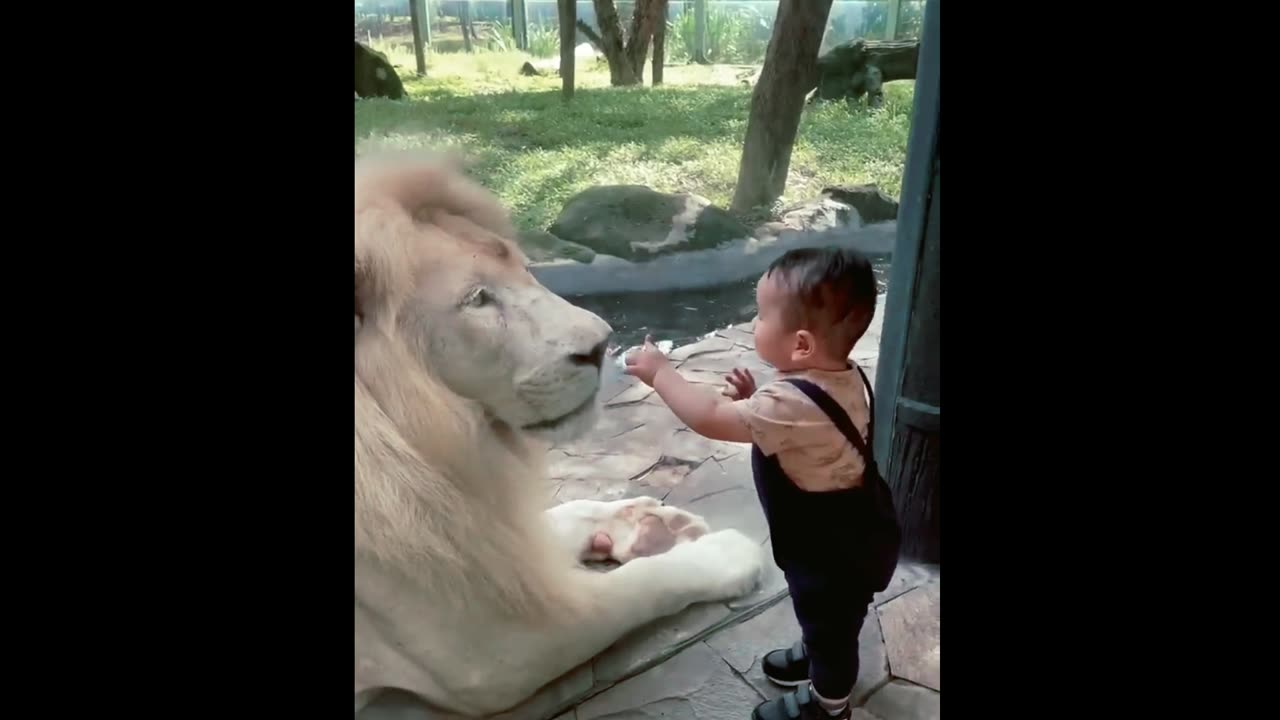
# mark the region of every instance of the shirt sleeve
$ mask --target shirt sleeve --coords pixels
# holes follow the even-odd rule
[[[816,441],[814,430],[823,424],[822,420],[814,417],[811,403],[799,390],[788,384],[774,382],[759,388],[750,398],[734,402],[734,407],[742,421],[749,427],[753,441],[767,457],[783,451],[811,445]]]

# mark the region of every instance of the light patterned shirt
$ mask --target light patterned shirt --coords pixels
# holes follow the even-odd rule
[[[779,374],[779,379],[758,388],[750,398],[732,403],[741,419],[750,429],[754,444],[767,456],[776,455],[784,472],[802,490],[820,492],[860,486],[865,466],[862,456],[848,441],[826,414],[795,386],[779,380],[790,377],[809,380],[827,392],[848,414],[862,437],[866,440],[869,417],[869,406],[864,384],[857,369],[841,371],[807,370]]]

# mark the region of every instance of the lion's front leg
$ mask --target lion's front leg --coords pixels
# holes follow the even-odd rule
[[[507,698],[526,698],[558,676],[586,662],[630,632],[657,619],[678,613],[694,603],[724,601],[745,595],[755,587],[765,563],[759,543],[732,529],[708,533],[694,541],[681,543],[664,553],[635,559],[609,572],[595,572],[581,568],[573,569],[565,581],[575,609],[557,621],[532,623],[518,629],[502,629],[503,649],[506,666],[523,669],[520,673],[503,673],[497,678],[507,685],[503,694]],[[478,689],[479,696],[493,700],[492,678]],[[520,714],[514,713],[509,720],[516,720]]]
[[[656,498],[641,497],[614,501],[574,500],[547,510],[547,517],[556,535],[575,560],[601,561],[608,560],[626,563],[637,558],[661,554],[682,543],[698,539],[709,532],[707,524],[701,517],[675,507],[665,506]]]

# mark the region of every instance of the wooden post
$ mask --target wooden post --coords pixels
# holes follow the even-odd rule
[[[572,99],[574,92],[575,48],[575,42],[577,31],[576,0],[557,0],[560,41],[560,74],[562,78],[562,99],[567,102]]]
[[[694,62],[702,64],[709,64],[706,52],[707,22],[707,0],[695,0],[695,43]]]
[[[886,40],[891,41],[895,40],[897,35],[897,24],[900,12],[900,0],[888,0],[887,17]]]
[[[876,383],[877,429],[873,451],[891,489],[903,530],[902,554],[905,558],[940,564],[940,389],[939,374],[940,254],[939,27],[938,0],[926,0],[912,118],[898,220],[897,237],[890,272]]]
[[[424,40],[422,30],[422,21],[426,13],[422,6],[426,0],[410,0],[410,13],[417,74],[424,77],[426,73],[426,67],[424,49]]]
[[[515,37],[517,48],[521,50],[528,50],[528,38],[527,7],[526,0],[512,0],[512,13],[513,33]]]
[[[466,53],[473,53],[473,45],[471,33],[471,5],[470,0],[465,0],[460,7],[460,18],[459,18],[464,44],[464,49]]]
[[[657,11],[658,19],[654,27],[652,61],[652,86],[662,85],[665,57],[665,40],[667,25],[668,0],[657,0],[659,7]]]

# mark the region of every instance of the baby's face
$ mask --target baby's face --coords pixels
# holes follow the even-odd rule
[[[756,294],[758,315],[755,326],[754,335],[756,350],[761,359],[780,370],[789,370],[792,354],[795,348],[796,332],[786,330],[783,314],[785,298],[776,278],[762,276],[758,282]]]

